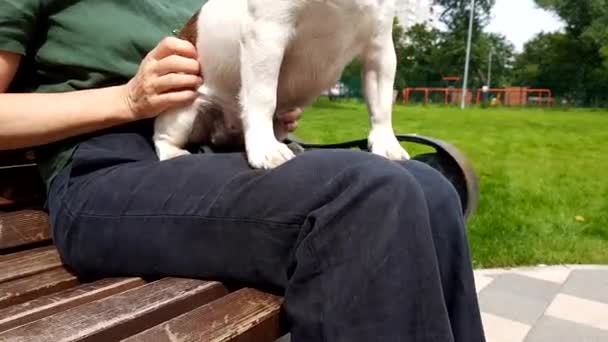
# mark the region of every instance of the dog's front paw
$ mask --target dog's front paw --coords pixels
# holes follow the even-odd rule
[[[259,141],[253,141],[251,144],[247,144],[247,155],[249,163],[253,168],[260,169],[272,169],[277,167],[290,160],[296,156],[287,145],[276,140],[273,138],[263,142]]]
[[[381,132],[372,132],[368,138],[369,148],[372,153],[382,156],[391,160],[409,160],[410,156],[408,152],[404,149],[395,136],[391,131]]]
[[[155,141],[157,155],[160,161],[163,161],[179,157],[185,155],[189,155],[190,153],[189,151],[179,148],[165,141]]]

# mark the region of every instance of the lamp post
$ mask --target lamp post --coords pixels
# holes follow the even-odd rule
[[[492,70],[493,56],[494,52],[495,52],[493,47],[491,47],[489,54],[489,64],[488,71],[487,84],[488,88],[491,88],[491,82]]]
[[[466,99],[468,84],[468,79],[470,63],[471,48],[472,40],[473,23],[474,15],[475,4],[475,0],[471,0],[470,9],[470,13],[468,35],[468,40],[467,45],[465,66],[463,86],[462,92],[461,105],[461,109],[465,110],[466,103]]]

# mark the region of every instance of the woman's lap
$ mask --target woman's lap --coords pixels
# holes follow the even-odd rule
[[[297,239],[299,230],[309,213],[325,201],[320,196],[330,196],[349,186],[339,174],[350,172],[364,182],[375,179],[360,173],[374,173],[377,179],[396,171],[398,164],[389,162],[363,152],[345,151],[314,151],[299,155],[297,159],[274,171],[251,170],[242,154],[202,154],[187,156],[164,162],[158,162],[148,141],[136,134],[118,134],[89,140],[81,145],[69,170],[60,176],[50,196],[50,210],[56,227],[54,236],[68,261],[81,260],[73,265],[76,269],[88,272],[100,271],[119,272],[108,264],[108,254],[118,254],[122,251],[127,256],[159,265],[155,269],[141,270],[146,273],[159,272],[164,260],[173,260],[172,254],[193,255],[187,250],[195,250],[202,241],[217,241],[228,238],[240,245],[263,243],[269,251],[279,250],[287,254]],[[430,182],[442,179],[429,168],[417,162],[410,162],[403,166],[404,172],[422,178],[425,187],[435,186]],[[435,197],[449,196],[435,201],[452,201],[449,185],[433,189]],[[208,257],[225,266],[233,256],[219,251]],[[182,273],[174,265],[170,265],[171,271]],[[240,250],[241,258],[252,257]],[[423,173],[432,173],[430,178]],[[334,184],[338,180],[344,184]]]
[[[149,141],[134,133],[121,133],[91,139],[80,146],[69,169],[56,180],[50,192],[49,201],[55,241],[65,261],[78,271],[91,276],[131,275],[196,277],[240,282],[288,291],[288,298],[304,297],[293,283],[307,262],[316,267],[327,268],[359,257],[368,242],[379,251],[388,245],[383,239],[401,239],[406,251],[399,257],[412,256],[403,262],[404,267],[422,267],[419,276],[432,282],[433,274],[449,281],[437,284],[436,294],[445,296],[445,302],[453,302],[474,292],[468,248],[457,195],[446,179],[426,165],[413,161],[400,165],[363,152],[345,151],[316,151],[303,153],[294,160],[273,171],[251,170],[242,154],[207,154],[187,156],[162,163],[158,162]],[[457,314],[476,314],[476,301],[445,308],[450,320]],[[401,234],[381,224],[384,217],[408,223]],[[469,338],[479,333],[475,329],[454,327],[452,334]],[[431,289],[428,284],[420,284],[412,292]],[[291,308],[306,308],[293,299]],[[436,303],[436,310],[441,311],[446,304]],[[370,252],[369,262],[380,256]],[[457,285],[459,293],[445,288]],[[298,317],[298,309],[294,309],[293,316]]]

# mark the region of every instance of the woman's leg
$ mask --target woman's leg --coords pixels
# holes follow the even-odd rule
[[[81,273],[96,276],[178,276],[230,281],[278,289],[285,295],[285,311],[292,330],[293,341],[454,341],[442,286],[426,196],[417,179],[397,164],[367,153],[348,151],[308,152],[272,171],[251,170],[241,154],[187,156],[161,163],[157,162],[150,142],[136,134],[122,133],[94,138],[81,145],[70,168],[53,185],[49,199],[55,241],[66,263]]]
[[[445,301],[455,341],[484,341],[484,335],[475,285],[468,241],[466,229],[458,194],[453,186],[440,173],[424,163],[416,162],[406,162],[401,165],[414,176],[423,189],[429,211],[430,223],[438,261]]]

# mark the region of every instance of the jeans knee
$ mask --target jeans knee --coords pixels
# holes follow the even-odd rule
[[[457,213],[460,216],[463,212],[463,204],[461,196],[447,177],[437,170],[427,164],[413,160],[402,164],[402,166],[414,176],[423,189],[430,210],[435,211],[440,208],[444,211]]]
[[[449,180],[438,171],[428,165],[421,162],[413,161],[401,164],[408,172],[414,176],[422,188],[428,209],[430,221],[433,227],[433,234],[435,237],[435,243],[440,243],[440,240],[453,246],[463,246],[462,242],[466,240],[466,225],[464,222],[464,217],[463,208],[460,196]]]
[[[398,163],[377,155],[366,152],[347,150],[318,150],[307,152],[297,157],[300,161],[300,166],[296,166],[297,162],[293,162],[293,167],[301,167],[307,171],[309,178],[311,172],[316,173],[317,177],[324,179],[324,192],[330,199],[338,196],[351,198],[351,202],[360,203],[381,210],[403,206],[404,200],[413,204],[425,202],[424,194],[417,179]]]
[[[309,229],[318,224],[322,228],[314,231],[315,238],[307,239],[323,264],[332,262],[335,253],[342,257],[347,256],[357,259],[363,249],[376,256],[375,261],[409,244],[420,245],[427,243],[431,236],[428,224],[428,209],[422,189],[414,176],[402,168],[399,164],[379,156],[365,154],[361,159],[357,156],[351,160],[348,167],[344,167],[322,188],[323,199],[318,202],[318,206],[306,220],[312,224],[303,226]],[[336,153],[338,159],[348,154]],[[331,252],[322,247],[332,246]]]
[[[423,188],[414,175],[404,169],[397,163],[378,156],[373,156],[366,162],[354,166],[351,174],[345,178],[347,182],[361,185],[360,191],[363,200],[369,199],[375,201],[374,206],[380,208],[383,214],[388,211],[425,210],[426,204]]]

